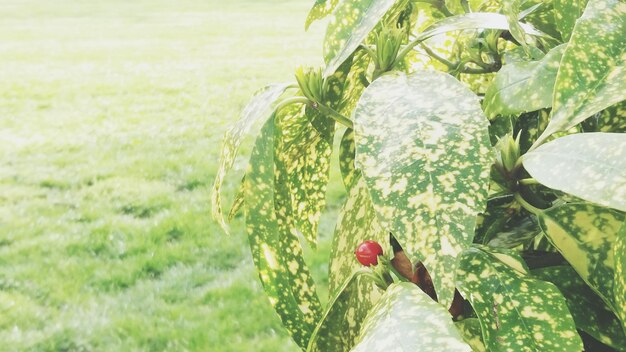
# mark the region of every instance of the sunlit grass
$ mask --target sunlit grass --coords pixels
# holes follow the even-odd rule
[[[235,119],[251,93],[268,83],[291,80],[293,69],[299,63],[320,63],[322,27],[305,34],[301,28],[311,1],[200,1],[86,1],[0,1],[0,180],[0,350],[73,351],[77,350],[120,351],[134,350],[263,351],[296,350],[266,300],[252,266],[240,218],[235,221],[231,238],[223,235],[209,218],[209,191],[217,163],[216,158],[222,134]],[[316,277],[323,281],[330,232],[333,226],[330,213],[322,227],[320,250],[309,256]],[[230,200],[241,174],[233,173],[224,190]],[[341,188],[335,179],[331,191],[331,210],[336,210]],[[239,169],[245,165],[245,157],[238,159]],[[243,153],[249,151],[250,142],[244,144]]]

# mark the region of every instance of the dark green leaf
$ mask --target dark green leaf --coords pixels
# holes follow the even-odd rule
[[[346,129],[340,143],[339,150],[339,164],[342,178],[344,185],[347,190],[351,189],[357,179],[358,175],[355,164],[355,154],[354,131],[351,129]]]
[[[455,326],[460,330],[462,336],[466,343],[468,343],[474,352],[486,352],[486,349],[482,340],[482,330],[480,325],[480,321],[476,318],[469,318],[454,322]]]
[[[554,8],[555,23],[565,42],[569,40],[576,21],[583,13],[588,0],[554,0],[553,4]]]
[[[523,260],[511,252],[507,256],[501,253],[498,258],[486,251],[485,247],[472,247],[463,252],[460,257],[457,278],[458,289],[472,305],[481,323],[485,345],[489,351],[549,351],[560,352],[569,351],[582,352],[583,346],[567,307],[565,300],[559,291],[553,284],[531,278],[519,269],[524,267]],[[500,259],[507,259],[507,265]]]
[[[354,118],[357,164],[362,170],[377,213],[385,229],[391,231],[412,260],[421,259],[431,275],[441,303],[445,305],[451,304],[454,292],[454,271],[457,255],[472,242],[477,214],[484,209],[489,181],[490,166],[493,160],[487,128],[488,122],[481,110],[476,96],[451,76],[439,72],[419,71],[408,76],[395,72],[384,75],[372,83],[363,94],[355,111]]]
[[[534,270],[533,269],[532,274],[540,279],[554,283],[563,294],[566,299],[567,304],[578,329],[582,330],[603,343],[618,349],[626,346],[626,339],[620,321],[604,302],[589,288],[572,267],[568,266],[553,266]]]

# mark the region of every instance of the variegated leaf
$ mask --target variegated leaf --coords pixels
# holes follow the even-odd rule
[[[302,250],[298,238],[291,232],[286,219],[282,211],[276,211],[281,207],[277,203],[277,199],[285,199],[275,187],[275,182],[280,179],[280,171],[275,169],[274,145],[280,136],[275,133],[274,117],[265,123],[254,146],[244,183],[247,232],[254,262],[266,293],[284,325],[296,342],[302,347],[306,346],[321,312],[321,308],[313,282],[302,255]]]
[[[307,352],[349,351],[354,345],[362,324],[372,306],[380,299],[382,292],[369,277],[360,275],[361,272],[370,270],[361,266],[354,271],[336,291],[335,295],[331,299],[315,330],[307,348]]]
[[[345,203],[340,211],[331,249],[329,272],[329,292],[334,296],[337,290],[345,281],[354,270],[362,266],[356,259],[354,253],[358,245],[366,240],[374,240],[383,246],[383,251],[388,255],[393,253],[389,243],[389,233],[382,228],[379,223],[363,178],[358,175],[350,189]],[[362,288],[364,292],[371,289],[371,285]]]
[[[457,285],[459,290],[472,305],[481,323],[485,345],[489,351],[546,351],[562,352],[567,351],[578,352],[583,350],[583,346],[564,299],[560,292],[553,284],[535,279],[524,273],[511,267],[500,260],[502,258],[518,267],[522,267],[523,260],[511,252],[506,256],[503,251],[499,258],[487,252],[485,247],[473,247],[464,251],[459,258],[459,267],[457,275]]]
[[[244,204],[245,191],[244,186],[245,178],[245,174],[241,182],[240,186],[237,192],[227,218],[229,222],[232,221],[242,208]]]
[[[623,101],[604,110],[583,121],[582,125],[584,132],[603,132],[626,133],[626,101]]]
[[[450,315],[443,307],[435,302],[415,284],[405,282],[390,285],[379,301],[371,310],[364,322],[361,331],[358,344],[350,351],[355,352],[370,352],[374,351],[403,352],[414,351],[431,352],[440,351],[455,352],[459,351],[471,352],[470,346],[464,342],[459,332],[455,327]]]
[[[613,297],[615,268],[612,248],[616,240],[617,234],[625,218],[625,214],[611,209],[585,203],[572,203],[551,208],[542,212],[539,216],[540,226],[550,241],[579,274],[589,285],[613,310],[617,312],[615,301]]]
[[[498,115],[516,115],[520,113],[534,111],[551,106],[555,80],[561,57],[565,48],[564,44],[553,49],[544,57],[540,60],[536,61],[518,62],[506,65],[497,73],[492,83],[487,90],[483,104],[486,114],[490,119]]]
[[[355,166],[355,154],[354,131],[351,129],[346,129],[340,143],[339,150],[339,163],[342,179],[345,187],[348,191],[353,187],[354,183],[357,179],[359,174]]]
[[[569,40],[576,21],[583,13],[587,3],[587,0],[554,0],[553,4],[554,8],[554,13],[555,23],[564,41],[568,41]]]
[[[502,10],[507,19],[509,26],[509,31],[512,36],[517,42],[521,44],[528,57],[531,54],[529,45],[527,43],[526,35],[522,27],[519,22],[520,8],[522,0],[504,0]]]
[[[619,0],[590,0],[581,18],[577,21],[571,38],[563,55],[558,73],[556,78],[551,121],[544,132],[535,143],[535,148],[545,141],[551,134],[569,129],[594,114],[608,107],[626,99],[626,90],[623,85],[626,80],[626,70],[624,66],[626,42],[626,2]]]
[[[212,208],[212,216],[220,225],[225,232],[229,232],[228,226],[225,220],[222,208],[221,189],[227,172],[232,168],[244,135],[262,118],[267,118],[266,112],[284,92],[289,87],[288,83],[270,85],[258,91],[244,109],[240,120],[226,133],[220,155],[220,163],[217,171],[211,196]]]
[[[454,271],[457,255],[472,242],[477,214],[484,209],[489,181],[489,170],[493,160],[487,127],[488,123],[481,110],[476,96],[450,75],[432,71],[418,71],[408,76],[396,72],[384,75],[372,83],[362,95],[354,115],[357,167],[361,168],[381,224],[394,234],[412,261],[421,260],[432,277],[439,300],[447,307],[451,304],[454,292]]]
[[[568,266],[553,266],[534,270],[531,273],[536,277],[542,280],[551,282],[555,284],[563,294],[566,299],[568,306],[577,328],[585,332],[601,342],[609,346],[620,349],[626,347],[626,339],[620,321],[604,302],[589,288],[572,267]]]
[[[466,343],[470,345],[470,346],[474,352],[487,352],[484,344],[482,340],[482,330],[480,325],[480,321],[476,318],[468,318],[455,322],[455,325],[460,332],[462,336]]]
[[[324,58],[327,65],[324,72],[324,76],[331,76],[336,70],[359,46],[389,9],[395,4],[397,0],[344,0],[339,3],[327,28],[324,44]]]
[[[333,136],[335,121],[322,115],[316,109],[294,105],[282,109],[288,112],[280,115],[276,122],[280,132],[275,153],[276,170],[280,170],[280,190],[285,193],[285,201],[279,203],[281,212],[284,212],[284,217],[289,219],[289,224],[306,239],[314,249],[317,241],[317,230],[322,211],[326,203],[326,190],[329,178]]]
[[[621,210],[626,212],[626,134],[614,133],[585,133],[565,136],[552,141],[523,156],[523,165],[529,174],[545,186],[568,193],[591,202]]]
[[[626,220],[622,225],[620,230],[617,235],[614,245],[615,271],[614,280],[615,278],[614,293],[616,312],[622,323],[623,330],[626,334]],[[626,346],[626,341],[625,343],[621,346]]]
[[[332,13],[339,1],[340,0],[316,0],[307,17],[305,24],[305,30],[308,30],[309,26],[315,21],[323,18],[327,16]]]

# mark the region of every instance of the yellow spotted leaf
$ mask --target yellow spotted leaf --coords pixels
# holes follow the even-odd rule
[[[469,300],[480,321],[485,345],[489,351],[550,352],[579,352],[583,350],[582,342],[578,334],[564,298],[556,286],[550,283],[535,279],[529,275],[510,266],[511,260],[519,262],[515,266],[522,266],[523,260],[512,252],[500,258],[506,258],[509,263],[504,263],[486,247],[476,246],[464,251],[460,256],[457,277],[457,287],[464,297]]]
[[[340,0],[316,0],[307,17],[305,24],[305,30],[307,30],[312,23],[317,20],[322,19],[332,13],[339,1]]]
[[[493,160],[488,131],[488,124],[475,95],[450,75],[433,71],[418,71],[408,76],[401,73],[386,74],[373,82],[364,92],[355,111],[354,118],[356,149],[356,163],[363,173],[376,211],[383,227],[393,233],[406,252],[410,259],[423,261],[433,280],[440,302],[447,306],[451,304],[454,292],[454,272],[457,254],[472,243],[477,214],[484,210],[488,190],[490,166]]]
[[[626,223],[625,221],[617,235],[614,246],[615,269],[615,273],[614,277],[615,281],[614,290],[614,294],[616,313],[621,319],[623,330],[626,334]],[[626,346],[626,341],[625,343],[621,346]]]
[[[398,352],[420,351],[425,352],[472,352],[471,347],[465,342],[456,328],[448,311],[440,305],[435,302],[417,286],[412,283],[402,282],[390,285],[377,303],[371,310],[364,322],[357,345],[350,351],[355,352],[370,352],[375,351]]]
[[[244,181],[244,195],[246,227],[253,259],[265,291],[285,327],[299,346],[305,348],[321,313],[321,307],[312,278],[304,260],[301,246],[298,237],[292,233],[279,201],[284,199],[281,189],[276,187],[276,181],[280,179],[280,171],[275,168],[274,146],[281,137],[276,131],[275,120],[272,116],[264,125],[253,149]]]
[[[532,274],[536,277],[542,280],[551,282],[555,284],[563,294],[566,299],[567,304],[578,329],[582,330],[604,344],[619,349],[626,346],[626,336],[623,331],[620,321],[605,303],[587,285],[571,266],[552,266],[533,270]]]
[[[555,132],[565,131],[581,122],[592,115],[626,99],[626,90],[623,85],[626,80],[625,58],[626,38],[626,3],[622,0],[589,0],[582,16],[576,23],[570,40],[564,53],[556,79],[552,107],[552,115],[549,125],[533,146],[538,146]]]
[[[587,0],[554,0],[553,4],[554,8],[554,16],[556,25],[564,41],[569,40],[576,21],[582,14],[587,4]]]
[[[212,208],[212,216],[220,225],[225,232],[229,233],[229,228],[224,217],[222,206],[221,190],[225,177],[229,170],[233,167],[239,148],[244,136],[262,119],[268,117],[266,114],[268,110],[284,92],[288,88],[289,84],[285,83],[270,85],[258,91],[246,106],[243,111],[240,119],[225,135],[222,148],[220,154],[220,163],[217,171],[211,196]]]
[[[476,318],[467,318],[462,320],[455,322],[455,325],[462,335],[465,342],[469,344],[474,352],[485,352],[487,351],[484,344],[482,340],[482,330],[480,325],[480,321]]]
[[[556,139],[523,156],[523,165],[530,175],[545,186],[562,191],[591,202],[620,210],[626,211],[626,134],[618,133],[584,133],[570,135]]]
[[[551,242],[578,273],[581,277],[607,304],[614,312],[619,313],[613,294],[614,288],[615,266],[613,249],[618,232],[626,217],[623,213],[610,209],[586,203],[571,203],[551,208],[540,213],[538,217],[541,228]]]

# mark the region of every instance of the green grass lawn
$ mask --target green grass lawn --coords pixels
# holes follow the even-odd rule
[[[0,1],[0,234],[0,351],[296,351],[262,292],[251,261],[241,218],[234,221],[232,237],[224,236],[210,217],[209,194],[216,168],[218,151],[223,133],[234,120],[252,92],[268,83],[292,80],[293,69],[299,63],[320,64],[322,25],[314,26],[310,33],[303,32],[303,23],[312,1],[207,0],[147,1],[68,1]],[[322,281],[321,294],[325,297],[324,280],[332,218],[342,194],[335,175],[330,194],[331,204],[323,222],[320,251],[308,255],[315,275]],[[226,199],[231,200],[241,174],[233,172],[225,189]],[[250,149],[250,140],[243,147],[244,156]],[[237,165],[246,166],[243,155]]]

